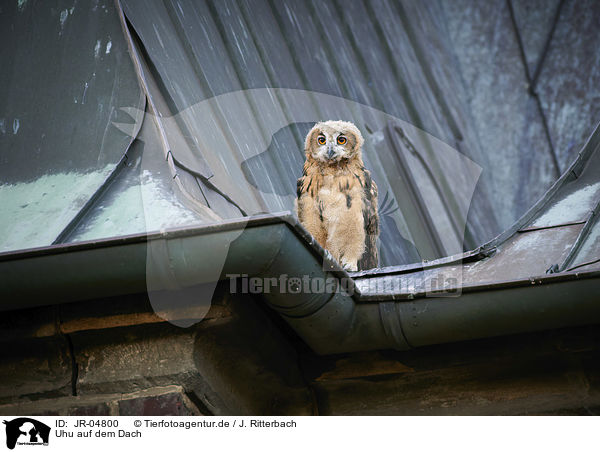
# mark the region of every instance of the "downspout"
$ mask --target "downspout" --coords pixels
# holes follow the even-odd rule
[[[307,247],[304,239],[311,239],[293,217],[288,217],[284,234],[280,243],[281,248],[269,266],[257,275],[265,280],[271,278],[287,282],[286,286],[279,284],[276,289],[262,295],[263,300],[285,320],[314,351],[320,354],[395,348],[404,350],[409,348],[397,317],[390,315],[395,308],[394,303],[357,303],[355,300],[359,295],[350,276],[330,260],[328,254],[313,241],[312,247]],[[327,290],[314,290],[311,285],[318,281],[325,289],[334,281],[337,288],[334,292]]]

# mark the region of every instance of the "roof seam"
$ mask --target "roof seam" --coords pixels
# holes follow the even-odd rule
[[[600,199],[599,199],[586,220],[584,225],[579,233],[568,254],[558,268],[559,273],[565,270],[568,266],[572,264],[581,247],[587,238],[592,228],[596,223],[598,219],[600,210]]]
[[[105,194],[107,190],[126,166],[128,159],[128,155],[141,130],[142,125],[145,119],[145,114],[136,126],[137,130],[133,134],[131,140],[124,153],[112,172],[86,202],[75,216],[64,228],[53,241],[51,245],[65,243],[81,222],[88,214],[99,199]],[[145,110],[146,102],[146,97],[142,91],[143,108],[142,111]]]

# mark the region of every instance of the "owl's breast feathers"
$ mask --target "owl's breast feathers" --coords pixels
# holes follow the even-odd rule
[[[368,185],[371,186],[371,180],[367,170],[360,164],[350,163],[344,166],[330,165],[327,166],[307,161],[304,165],[302,177],[297,180],[297,195],[299,199],[305,193],[314,198],[318,197],[319,191],[323,188],[332,190],[336,190],[342,193],[352,192],[359,187],[364,188]]]
[[[345,165],[323,165],[311,160],[307,160],[304,165],[303,174],[297,181],[297,195],[298,199],[306,195],[314,199],[319,207],[319,215],[322,221],[321,203],[319,201],[319,194],[322,189],[331,190],[345,195],[346,205],[349,209],[353,203],[360,202],[362,211],[365,231],[365,251],[359,262],[359,269],[373,268],[378,266],[378,255],[376,243],[379,232],[378,205],[377,197],[378,193],[377,185],[372,179],[369,171],[365,169],[361,160],[352,161]],[[303,213],[299,208],[298,213],[300,222],[303,222]]]

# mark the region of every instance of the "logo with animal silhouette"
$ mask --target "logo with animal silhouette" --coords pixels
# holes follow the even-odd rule
[[[45,424],[37,420],[30,418],[22,417],[8,421],[4,421],[6,433],[6,445],[10,450],[14,449],[16,445],[48,445],[51,428]]]

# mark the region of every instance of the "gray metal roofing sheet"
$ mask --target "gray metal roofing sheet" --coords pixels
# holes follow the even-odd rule
[[[64,1],[61,9],[50,3],[18,2],[3,2],[0,16],[1,60],[4,68],[0,74],[0,250],[15,250],[51,244],[78,214],[88,201],[111,175],[133,139],[110,125],[114,120],[130,122],[134,131],[140,126],[145,100],[137,81],[113,3],[108,1],[75,5]],[[137,113],[131,117],[120,112],[119,107],[133,107]]]
[[[364,74],[356,64],[362,58],[376,58],[381,65],[406,64],[398,60],[390,60],[381,39],[382,34],[404,33],[390,24],[384,31],[367,21],[360,40],[342,49],[332,51],[333,43],[352,35],[347,27],[332,27],[322,35],[318,33],[293,35],[304,27],[315,27],[308,18],[315,14],[310,3],[277,4],[272,8],[265,2],[195,2],[170,2],[143,7],[139,4],[125,2],[125,12],[139,38],[153,71],[146,72],[145,77],[157,80],[152,93],[169,100],[159,110],[178,124],[183,123],[196,139],[197,148],[191,153],[174,145],[172,152],[184,168],[203,174],[195,159],[200,154],[209,164],[212,183],[228,194],[249,213],[291,209],[294,195],[294,181],[299,175],[302,162],[302,141],[308,127],[297,123],[298,105],[304,102],[302,119],[315,121],[325,117],[351,117],[366,133],[370,126],[373,137],[367,136],[365,159],[368,167],[373,170],[382,194],[388,201],[381,237],[383,262],[389,264],[409,262],[422,256],[431,258],[460,251],[463,237],[445,233],[447,213],[442,213],[445,199],[439,199],[439,194],[426,196],[438,224],[429,226],[436,236],[450,239],[452,243],[429,250],[426,237],[416,242],[417,249],[424,248],[419,254],[403,244],[408,240],[414,242],[413,234],[421,234],[422,225],[405,219],[407,212],[394,211],[403,195],[395,172],[377,154],[394,152],[411,153],[407,150],[390,151],[390,144],[386,143],[376,152],[373,147],[386,126],[386,122],[377,121],[370,109],[353,102],[337,105],[320,98],[319,92],[341,96],[371,105],[385,107],[386,111],[406,116],[408,110],[397,109],[409,100],[400,93],[395,97],[390,94],[402,87],[390,81],[385,95],[372,85],[385,82],[382,78],[399,70]],[[194,103],[205,98],[245,88],[265,88],[278,86],[311,89],[314,100],[306,95],[287,96],[274,91],[272,96],[250,91],[234,97],[234,116],[224,96],[214,98],[210,112]],[[427,86],[414,84],[428,100],[420,103],[422,109],[429,105],[434,119],[439,111]],[[431,179],[419,173],[422,163],[412,163],[421,192],[428,192]],[[403,66],[404,74],[416,81],[424,77],[416,66]],[[310,48],[323,54],[321,60],[309,56],[300,64],[299,57]],[[264,152],[248,151],[247,144],[270,143]],[[427,155],[425,164],[433,164],[435,176],[441,175],[435,155]],[[458,220],[462,232],[469,201],[465,201]],[[245,178],[252,187],[248,191],[237,172],[240,164]],[[183,58],[185,51],[186,64],[176,66],[169,62],[174,58]],[[410,52],[410,38],[403,34],[407,48]],[[223,167],[215,158],[215,153],[227,164]],[[468,183],[475,184],[477,176],[470,175]],[[395,15],[399,15],[395,6],[387,5]],[[258,203],[246,195],[254,192]],[[473,186],[464,198],[470,200]],[[287,58],[286,65],[277,63]],[[426,155],[427,146],[421,146]],[[369,10],[372,15],[381,13]]]
[[[595,223],[582,244],[580,251],[570,264],[568,267],[574,269],[570,271],[583,270],[591,270],[600,268],[600,222],[596,219]]]
[[[571,137],[569,146],[556,146],[562,165],[570,159],[598,113],[598,77],[593,20],[597,15],[597,4],[568,5],[558,12],[556,2],[531,9],[522,1],[512,1],[517,29],[512,28],[507,3],[442,2],[341,2],[199,1],[170,0],[165,2],[122,2],[128,22],[125,34],[112,1],[86,5],[64,2],[64,9],[47,11],[31,2],[7,5],[0,16],[7,39],[28,36],[28,24],[42,14],[45,31],[30,36],[35,53],[50,71],[40,75],[27,70],[33,63],[24,44],[2,48],[2,58],[14,66],[0,92],[4,113],[0,115],[2,178],[4,249],[17,249],[91,236],[116,235],[142,228],[175,226],[186,218],[203,222],[268,211],[291,210],[294,194],[293,185],[300,172],[303,137],[312,121],[341,117],[355,121],[366,136],[365,161],[379,185],[382,212],[381,265],[396,265],[453,253],[462,249],[462,225],[466,221],[464,246],[471,249],[499,232],[535,201],[553,179],[551,150],[542,133],[546,122],[552,136]],[[156,122],[160,138],[140,138],[129,153],[146,158],[167,157],[167,170],[151,164],[144,180],[159,180],[160,197],[180,202],[189,212],[165,215],[166,223],[139,223],[140,205],[130,210],[117,208],[129,189],[145,186],[137,173],[139,166],[114,172],[142,123]],[[529,70],[538,61],[541,111],[526,92],[515,30],[520,34]],[[435,144],[437,137],[466,156],[462,169],[448,169]],[[19,109],[41,117],[39,136],[20,118]],[[564,79],[572,66],[562,54],[586,62],[570,83]],[[37,155],[36,140],[49,131],[57,138]],[[551,31],[561,36],[572,35],[568,50],[553,38]],[[484,170],[478,182],[469,166],[472,160]],[[138,81],[126,51],[128,44],[139,71]],[[145,114],[139,81],[151,102]],[[577,110],[576,123],[560,119]],[[50,226],[42,230],[36,225],[51,216]],[[34,86],[20,101],[14,94]],[[307,95],[288,95],[292,89],[307,91]],[[55,126],[57,122],[73,124],[73,129]],[[12,179],[31,184],[15,188]],[[159,211],[158,203],[140,207]],[[74,103],[63,104],[66,91]],[[546,43],[553,45],[542,59]],[[425,140],[413,124],[425,130]],[[38,83],[44,75],[50,83]]]

